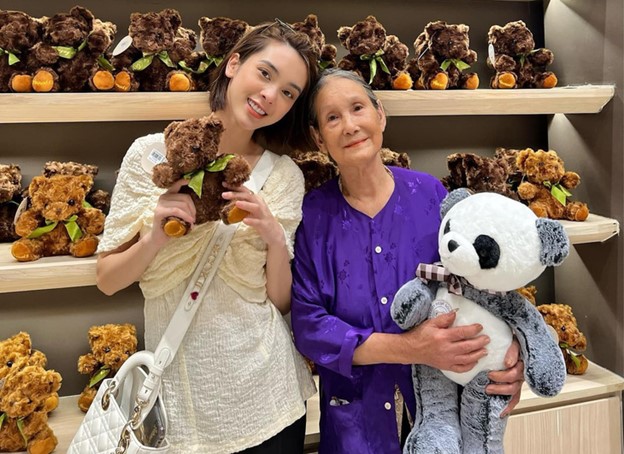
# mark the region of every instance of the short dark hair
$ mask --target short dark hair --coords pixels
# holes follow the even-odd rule
[[[321,89],[327,84],[327,80],[331,78],[341,78],[353,81],[359,84],[365,91],[367,96],[375,108],[379,107],[378,99],[370,85],[358,74],[354,72],[337,68],[330,68],[322,72],[316,84],[309,94],[309,105],[308,109],[309,125],[318,130],[318,119],[316,109],[316,100]]]
[[[314,143],[309,131],[306,117],[309,94],[317,79],[318,75],[317,55],[308,36],[291,28],[288,24],[276,19],[274,22],[259,24],[244,35],[225,57],[222,64],[217,69],[215,78],[210,87],[210,106],[213,111],[224,109],[226,102],[226,95],[230,80],[225,73],[227,63],[233,54],[238,53],[241,63],[254,54],[261,51],[273,42],[283,43],[291,47],[299,54],[306,64],[308,77],[305,87],[293,106],[282,119],[274,124],[258,129],[254,134],[254,139],[268,146],[274,151],[280,152],[287,148],[294,150],[310,150],[314,148]]]

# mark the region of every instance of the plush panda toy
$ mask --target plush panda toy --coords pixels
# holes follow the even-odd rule
[[[482,333],[489,336],[488,353],[473,369],[465,373],[442,371],[423,365],[413,365],[413,376],[417,407],[415,422],[404,449],[405,454],[503,453],[503,439],[507,418],[501,418],[500,414],[510,400],[510,396],[486,395],[485,388],[489,383],[487,371],[505,369],[502,361],[515,333],[520,344],[526,382],[537,395],[548,397],[555,396],[563,387],[566,375],[565,363],[556,341],[551,336],[541,315],[527,300],[514,290],[525,285],[540,275],[547,266],[560,265],[569,252],[569,241],[561,224],[549,219],[539,218],[525,205],[496,193],[479,193],[472,196],[466,189],[458,189],[448,194],[441,206],[442,221],[439,233],[439,252],[442,266],[420,264],[417,278],[405,284],[397,293],[392,305],[392,317],[401,328],[407,330],[429,318],[458,308],[455,325],[479,323],[484,327]]]

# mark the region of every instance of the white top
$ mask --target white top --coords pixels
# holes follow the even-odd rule
[[[174,360],[167,368],[163,377],[165,403],[169,419],[168,440],[172,446],[171,453],[232,453],[260,444],[305,414],[304,402],[316,392],[307,364],[294,348],[289,329],[282,316],[267,297],[265,267],[267,246],[254,229],[241,224],[234,235],[204,300],[198,311]],[[141,278],[140,285],[145,297],[145,348],[154,351],[176,308],[203,249],[209,242],[216,223],[210,222],[196,227],[185,237],[173,239],[160,251]],[[137,139],[126,154],[113,192],[110,212],[98,251],[111,251],[139,234],[143,235],[151,229],[154,209],[163,190],[153,185],[150,174],[141,165],[141,157],[155,146],[162,148],[163,134],[154,134]],[[291,258],[295,230],[300,222],[304,185],[302,173],[289,157],[283,155],[277,161],[260,194],[284,229]]]

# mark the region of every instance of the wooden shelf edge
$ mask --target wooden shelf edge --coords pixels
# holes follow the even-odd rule
[[[588,243],[603,242],[619,234],[620,230],[620,226],[617,220],[594,214],[590,214],[586,221],[581,222],[567,221],[564,220],[560,221],[564,227],[568,235],[571,244],[581,244]]]
[[[0,94],[0,123],[48,123],[73,122],[144,121],[175,120],[206,115],[210,112],[207,92],[174,93],[168,92],[137,92],[133,93],[18,93]],[[479,89],[475,90],[456,90],[436,91],[432,90],[376,91],[389,116],[502,115],[516,115],[592,113],[599,113],[615,94],[615,87],[611,85],[585,85],[546,89],[506,90]]]

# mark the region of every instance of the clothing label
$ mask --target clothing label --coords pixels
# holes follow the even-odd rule
[[[23,212],[27,209],[29,197],[24,197],[26,198],[23,198],[17,209],[14,217],[13,224],[14,226],[17,222],[17,221]]]
[[[132,43],[132,37],[128,35],[123,38],[120,41],[116,46],[112,52],[112,56],[116,56],[122,53],[129,48]]]
[[[440,299],[437,299],[432,302],[431,307],[429,314],[429,319],[434,318],[440,315],[451,312],[452,308],[451,304],[444,300]]]
[[[495,61],[495,52],[493,44],[490,43],[488,46],[488,58],[491,64],[494,65]]]
[[[166,161],[166,153],[164,143],[155,143],[150,148],[146,149],[142,156],[141,161],[142,166],[145,171],[151,174],[154,166],[158,164]]]
[[[559,343],[559,337],[557,332],[554,327],[553,327],[550,325],[546,325],[549,334],[556,343]]]

